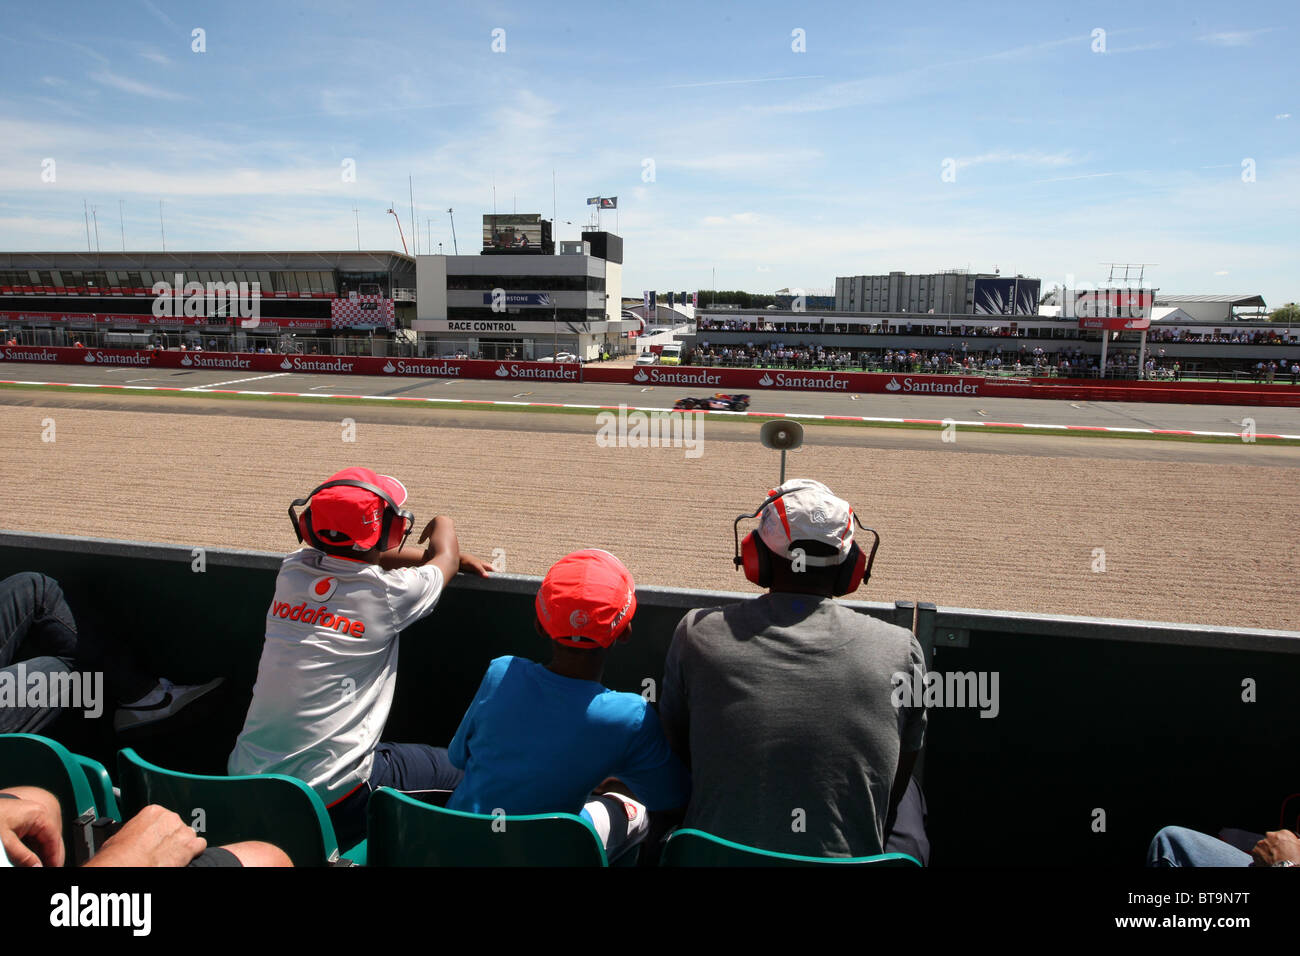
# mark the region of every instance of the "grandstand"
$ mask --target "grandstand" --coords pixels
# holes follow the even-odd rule
[[[229,351],[287,350],[292,339],[311,340],[318,351],[348,354],[363,346],[368,355],[376,331],[382,341],[414,318],[415,259],[382,250],[378,252],[206,252],[0,253],[0,325],[21,344],[130,346],[199,347]],[[157,307],[159,285],[183,289],[192,282],[205,294],[195,297],[194,308],[162,310]],[[224,290],[230,284],[246,288],[258,311],[256,324],[248,321],[218,297],[207,290]]]
[[[1007,374],[1047,373],[1096,378],[1102,353],[1102,336],[1110,335],[1107,362],[1111,377],[1138,377],[1143,345],[1140,331],[1084,329],[1077,318],[1060,318],[1058,307],[1044,305],[1042,314],[1030,316],[987,316],[898,313],[872,313],[699,310],[695,334],[684,337],[693,364],[709,364],[777,367],[763,353],[785,349],[812,356],[802,367],[892,371],[885,353],[916,353],[922,364],[932,358],[944,358],[932,371],[970,373],[967,357],[976,363],[975,372],[996,369]],[[1300,358],[1300,328],[1257,320],[1227,323],[1195,319],[1180,307],[1155,307],[1146,339],[1146,353],[1160,369],[1171,369],[1176,361],[1183,377],[1249,378],[1260,361],[1287,367]],[[833,355],[831,362],[816,361],[818,351]]]

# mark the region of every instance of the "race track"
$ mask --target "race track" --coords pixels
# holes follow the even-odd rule
[[[358,462],[403,478],[419,520],[443,511],[456,517],[463,547],[486,556],[501,548],[509,572],[538,574],[567,550],[598,545],[624,557],[640,583],[754,591],[731,567],[731,518],[754,507],[777,480],[779,456],[757,444],[757,422],[708,417],[697,458],[678,448],[600,447],[594,416],[479,410],[458,406],[324,406],[109,391],[58,393],[0,389],[7,529],[281,551],[295,546],[284,507],[336,469]],[[943,605],[1292,629],[1300,518],[1294,492],[1300,449],[1243,443],[1215,444],[958,432],[956,442],[943,442],[938,432],[809,425],[805,447],[790,454],[789,474],[819,477],[851,502],[884,539],[866,598],[926,600]],[[233,383],[229,375],[152,373],[158,383],[289,391],[451,393],[468,398],[513,398],[522,386],[494,382],[402,382],[301,375]],[[982,408],[1005,419],[1095,422],[1102,411],[1161,427],[1221,426],[1230,409],[1015,402],[1009,408]],[[536,400],[668,405],[629,386],[531,386]],[[871,399],[868,413],[897,415],[906,402],[919,418],[970,415],[969,401],[888,396]],[[758,405],[822,413],[842,395],[762,394]],[[1300,431],[1295,410],[1245,409],[1264,427]],[[124,384],[142,374],[69,367],[78,379]],[[0,370],[0,377],[34,378],[27,368]],[[349,443],[345,417],[356,423]],[[52,423],[55,441],[41,440]]]

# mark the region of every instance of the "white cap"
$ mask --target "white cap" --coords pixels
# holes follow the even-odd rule
[[[792,479],[770,493],[769,498],[781,495],[760,511],[758,533],[763,542],[777,555],[788,560],[793,557],[792,551],[801,545],[816,542],[834,549],[835,554],[823,556],[804,552],[804,560],[808,566],[825,567],[838,565],[846,558],[853,544],[853,512],[848,503],[832,494],[828,487],[814,479]]]

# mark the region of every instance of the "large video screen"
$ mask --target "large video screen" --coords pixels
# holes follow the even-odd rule
[[[1018,277],[999,278],[976,278],[974,290],[974,314],[1001,315],[1037,315],[1041,280]]]
[[[541,214],[484,214],[483,219],[483,246],[484,250],[505,251],[542,251],[543,228]]]

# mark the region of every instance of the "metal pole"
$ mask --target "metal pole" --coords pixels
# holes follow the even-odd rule
[[[160,199],[159,205],[160,215],[160,230],[162,245],[162,251],[166,252],[165,239],[165,228],[163,220],[163,200]]]
[[[408,174],[408,184],[411,212],[411,220],[414,234],[413,241],[416,255],[419,255],[418,240],[418,223],[414,217],[413,190],[413,178]]]
[[[781,456],[780,479],[779,486],[783,486],[785,482],[786,460],[786,449],[781,449]]]
[[[123,200],[119,199],[119,219],[121,231],[122,243],[122,248],[125,253],[124,221],[122,212],[123,206]]]

